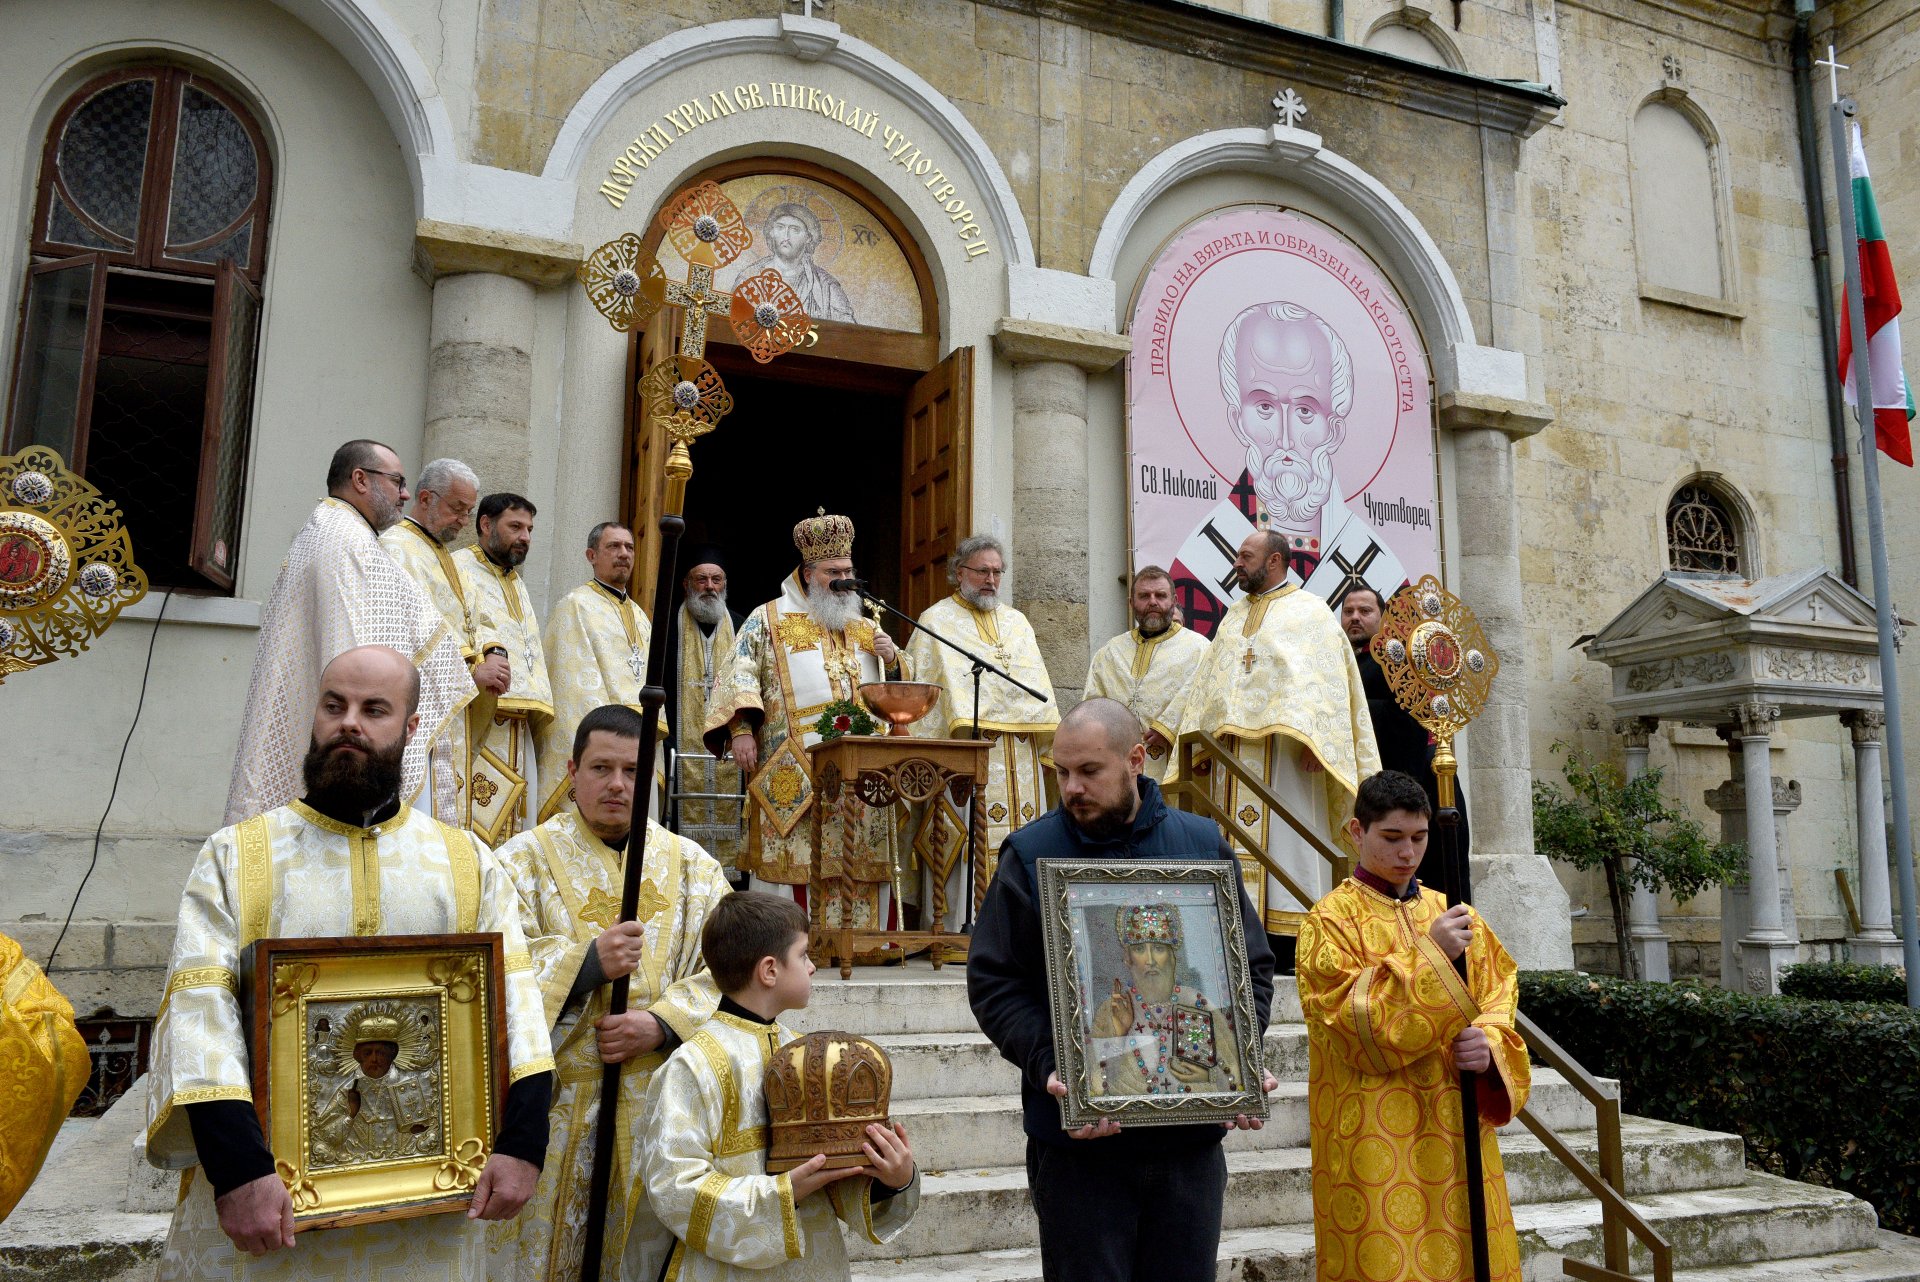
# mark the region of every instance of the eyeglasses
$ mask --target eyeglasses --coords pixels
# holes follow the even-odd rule
[[[984,568],[980,567],[963,565],[960,569],[983,578],[997,579],[1004,575],[1004,567]]]
[[[369,475],[385,477],[394,483],[398,489],[406,490],[406,479],[403,473],[386,472],[381,470],[363,467],[358,470]]]

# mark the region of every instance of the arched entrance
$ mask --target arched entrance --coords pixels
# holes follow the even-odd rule
[[[807,346],[764,366],[753,360],[722,316],[710,321],[706,358],[721,374],[736,405],[716,436],[694,446],[698,480],[688,491],[686,544],[717,543],[727,551],[732,607],[743,612],[774,595],[794,564],[791,526],[821,505],[852,517],[858,532],[856,562],[881,595],[915,613],[944,593],[944,563],[968,516],[972,348],[940,354],[940,306],[925,257],[907,229],[887,207],[848,177],[806,160],[750,157],[717,165],[689,179],[714,181],[735,202],[755,236],[749,249],[715,276],[718,289],[772,266],[800,293],[816,323]],[[669,307],[632,337],[621,510],[638,531],[656,524],[667,444],[636,384],[640,376],[678,348],[681,309]],[[657,225],[650,225],[645,244],[674,278],[685,271]],[[644,556],[635,571],[641,600],[651,600],[655,566]],[[727,460],[754,459],[753,467],[729,468]]]

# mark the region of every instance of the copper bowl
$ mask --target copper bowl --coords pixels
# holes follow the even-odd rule
[[[891,724],[890,735],[907,736],[907,726],[923,717],[935,706],[944,688],[936,683],[901,681],[862,684],[859,691],[863,701],[876,714]]]

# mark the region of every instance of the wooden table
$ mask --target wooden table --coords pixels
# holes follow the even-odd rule
[[[824,816],[829,807],[839,807],[848,863],[853,863],[865,808],[929,802],[949,790],[957,805],[968,805],[976,862],[987,858],[984,807],[968,804],[976,790],[985,788],[990,742],[983,740],[848,735],[817,746],[810,751],[816,793],[812,820],[815,851],[822,850]],[[852,904],[843,894],[839,929],[827,930],[822,900],[826,889],[817,883],[809,892],[816,956],[839,964],[842,979],[851,978],[854,956],[863,946],[897,946],[905,953],[926,946],[935,970],[951,957],[965,958],[969,936],[944,930],[947,868],[932,872],[933,902],[928,908],[932,929],[916,931],[852,928]],[[978,908],[978,888],[971,888]]]

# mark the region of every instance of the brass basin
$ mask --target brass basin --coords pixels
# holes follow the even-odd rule
[[[925,716],[933,708],[944,688],[936,683],[901,681],[862,684],[859,692],[866,705],[877,715],[891,724],[890,735],[906,736],[907,726]]]

